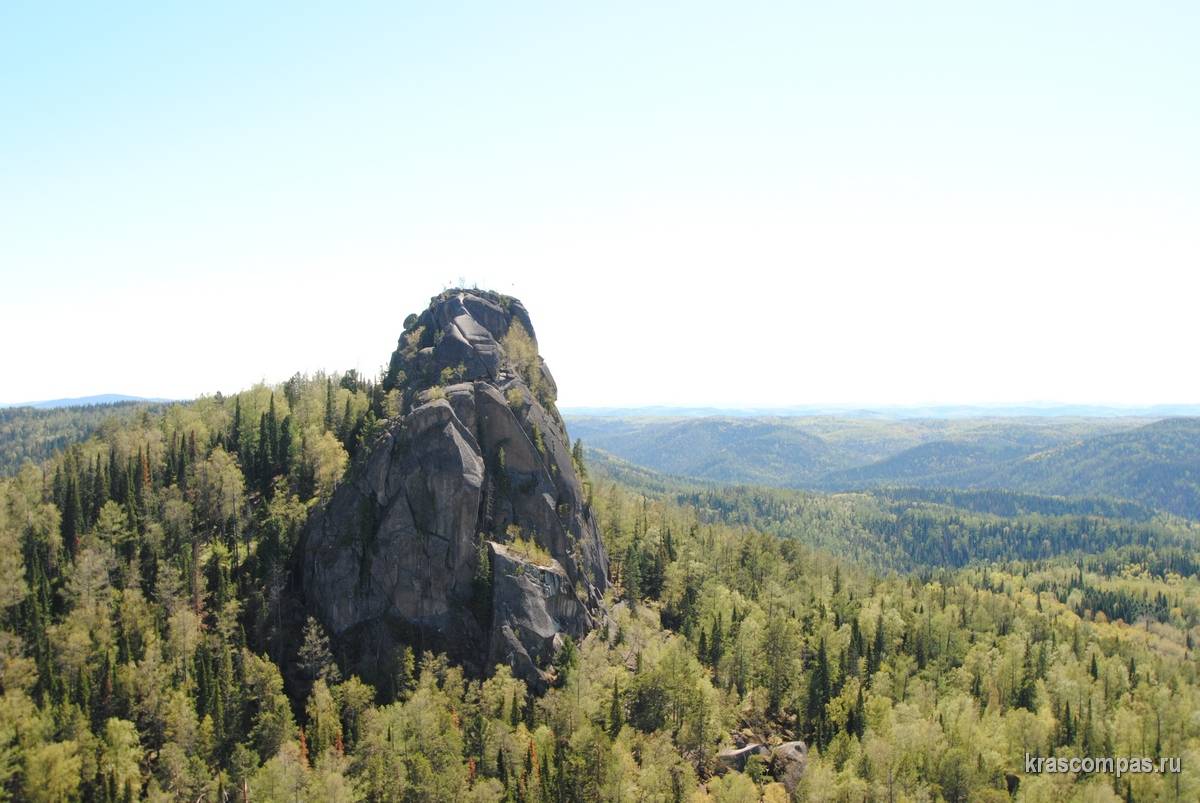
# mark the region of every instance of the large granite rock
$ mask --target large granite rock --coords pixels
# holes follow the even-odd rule
[[[579,639],[597,623],[609,565],[583,487],[575,471],[565,426],[554,405],[556,386],[537,352],[533,326],[521,302],[491,292],[456,290],[443,293],[419,317],[410,316],[384,382],[403,410],[369,448],[358,455],[347,479],[311,518],[304,534],[303,585],[306,604],[332,634],[354,670],[373,676],[387,672],[399,644],[447,652],[480,673],[501,662],[538,688],[549,680],[551,661],[566,635]]]
[[[806,743],[802,741],[789,741],[775,746],[771,751],[771,770],[774,777],[784,785],[789,794],[794,793],[802,778],[807,766],[807,755],[808,751]]]

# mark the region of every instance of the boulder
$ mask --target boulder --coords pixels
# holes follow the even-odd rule
[[[804,774],[807,762],[807,747],[804,741],[789,741],[775,746],[771,751],[771,771],[774,778],[782,783],[790,794],[794,792]]]

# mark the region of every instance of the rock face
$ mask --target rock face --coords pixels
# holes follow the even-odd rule
[[[451,290],[436,297],[421,316],[409,316],[383,385],[400,411],[369,449],[356,454],[349,476],[312,516],[305,531],[302,570],[305,603],[327,628],[355,671],[375,677],[393,670],[399,644],[447,652],[473,671],[484,672],[501,662],[538,688],[551,678],[551,661],[567,635],[579,640],[598,622],[609,564],[572,457],[565,426],[554,405],[556,387],[537,350],[533,327],[525,309],[518,300],[482,291]]]

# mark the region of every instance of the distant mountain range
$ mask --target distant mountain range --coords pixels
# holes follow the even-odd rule
[[[1129,500],[1160,510],[1200,520],[1200,418],[1070,417],[891,419],[816,416],[794,417],[624,418],[574,415],[567,418],[571,435],[630,462],[666,474],[721,483],[745,483],[828,491],[895,487],[997,489],[1069,497],[1100,497]]]
[[[38,409],[55,409],[60,408],[115,404],[133,402],[158,403],[169,402],[174,400],[163,398],[153,398],[141,397],[119,394],[101,394],[89,396],[14,403],[0,403],[0,408],[27,407]]]
[[[846,405],[804,405],[781,407],[758,407],[736,408],[669,406],[608,407],[600,406],[563,407],[560,412],[569,417],[606,417],[629,418],[647,417],[664,418],[696,418],[713,417],[736,418],[832,416],[843,418],[920,419],[925,418],[943,419],[1009,417],[1131,417],[1161,418],[1177,416],[1200,416],[1200,404],[1170,404],[1143,406],[1128,406],[1031,402],[1007,405],[894,405],[872,406]]]

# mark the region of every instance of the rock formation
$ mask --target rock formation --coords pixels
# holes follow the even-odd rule
[[[784,786],[789,794],[794,793],[806,769],[807,763],[807,744],[802,741],[788,741],[771,747],[755,742],[739,747],[731,747],[718,753],[717,758],[717,770],[719,775],[731,770],[744,771],[751,758],[758,756],[764,760],[771,775]]]
[[[502,663],[538,688],[552,679],[552,660],[566,637],[581,638],[596,624],[607,582],[608,562],[572,454],[565,426],[555,407],[556,386],[538,352],[533,326],[521,302],[491,292],[454,290],[441,293],[420,316],[409,316],[383,384],[398,412],[372,444],[360,450],[347,477],[324,506],[315,511],[305,530],[302,573],[305,603],[329,631],[353,670],[374,676],[388,672],[400,644],[446,652],[477,673]]]

